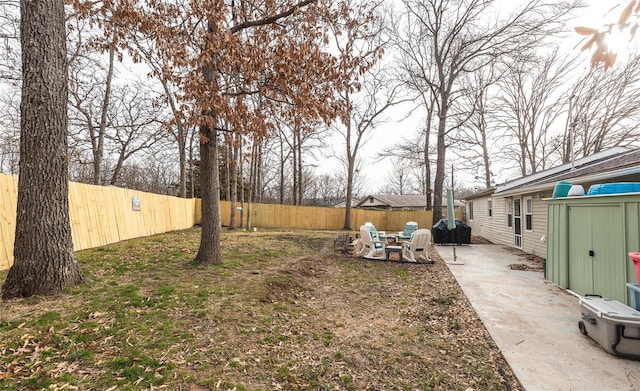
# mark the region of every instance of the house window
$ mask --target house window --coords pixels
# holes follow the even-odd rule
[[[369,203],[374,203],[374,198],[372,197],[369,198]]]
[[[473,207],[473,202],[468,202],[468,210],[469,218],[470,220],[474,220]]]
[[[488,217],[492,217],[492,199],[489,199],[488,202]]]
[[[508,228],[513,226],[513,204],[511,199],[506,199],[505,202],[506,218],[507,218],[506,222]]]
[[[533,201],[531,197],[529,197],[525,199],[525,229],[531,232],[532,228],[533,203]]]

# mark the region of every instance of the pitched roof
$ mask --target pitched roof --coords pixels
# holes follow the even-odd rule
[[[333,207],[338,208],[346,208],[346,200],[342,200],[344,201],[337,202]],[[360,199],[356,198],[352,198],[351,204],[352,206],[357,205],[360,201]]]
[[[631,149],[620,147],[616,147],[576,160],[573,164],[569,163],[514,180],[505,183],[496,187],[496,193],[504,195],[526,191],[538,191],[552,189],[558,181],[569,181],[575,183],[593,183],[615,179],[629,177],[640,174],[640,149]]]
[[[368,201],[372,198],[376,201],[373,206],[383,206],[397,208],[426,207],[426,195],[395,195],[383,194],[381,195],[370,195],[363,197],[359,203],[355,206],[367,206]],[[465,204],[459,200],[454,200],[454,205],[458,207]],[[445,196],[442,200],[443,207],[447,205]]]
[[[474,199],[483,197],[489,195],[493,194],[496,190],[495,187],[491,187],[486,189],[480,190],[476,192],[465,197],[463,198],[466,200]]]

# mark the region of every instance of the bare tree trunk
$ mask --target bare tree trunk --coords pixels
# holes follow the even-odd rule
[[[193,153],[194,147],[195,137],[198,133],[194,129],[191,133],[190,141],[189,146],[190,146],[189,151],[189,165],[190,193],[190,197],[195,199],[195,180],[193,158]]]
[[[225,187],[224,192],[225,196],[224,200],[231,201],[231,185],[230,187],[231,179],[231,161],[232,151],[231,153],[232,136],[226,134],[224,137],[224,150],[225,154],[224,159],[224,166],[225,170],[224,175],[224,181]]]
[[[445,176],[446,152],[445,136],[446,134],[446,122],[447,114],[445,112],[439,114],[439,120],[437,140],[437,157],[436,172],[434,190],[433,217],[433,224],[442,219],[442,203],[443,187]],[[442,102],[448,102],[443,97]]]
[[[175,119],[175,122],[177,131],[174,135],[178,143],[179,153],[179,168],[180,172],[179,185],[179,196],[183,198],[187,197],[187,145],[187,138],[188,132],[184,121],[179,117],[174,96],[171,92],[167,80],[163,77],[159,77]],[[192,172],[190,170],[191,180],[191,197],[193,197],[193,181]],[[192,170],[192,151],[190,151],[191,156],[189,160],[190,168]],[[191,145],[193,145],[193,137],[191,137]],[[149,63],[153,63],[150,60]]]
[[[222,258],[220,248],[220,241],[221,221],[219,207],[219,171],[218,166],[217,131],[204,125],[200,127],[201,140],[203,140],[200,145],[201,170],[200,174],[202,205],[201,239],[199,249],[194,261],[197,264],[207,265],[222,264]]]
[[[243,144],[243,139],[241,135],[238,135],[239,141],[239,145],[238,147],[239,151],[239,155],[237,181],[239,182],[240,200],[240,228],[244,228],[245,197],[244,186],[244,181],[243,177],[244,175],[243,171],[244,167]]]
[[[491,180],[492,175],[491,171],[488,141],[488,127],[486,117],[486,105],[488,101],[488,94],[487,90],[483,88],[481,92],[481,99],[479,99],[479,112],[480,119],[478,129],[480,136],[480,142],[482,153],[482,159],[484,170],[485,182],[485,186],[487,189],[491,187]]]
[[[109,109],[111,90],[114,68],[114,62],[115,50],[112,46],[109,50],[109,64],[105,88],[105,92],[101,112],[101,116],[97,138],[97,139],[94,145],[94,159],[93,163],[94,169],[94,176],[93,181],[95,185],[103,185],[103,174],[102,170],[103,166],[104,146],[104,141],[107,124],[107,117]]]
[[[213,117],[210,123],[214,125],[213,129],[207,124],[200,126],[200,156],[201,210],[201,235],[199,248],[193,262],[200,265],[223,264],[220,243],[221,224],[220,207],[220,194],[218,148],[218,134],[215,127],[217,120],[214,113],[208,113]],[[213,84],[215,77],[215,72],[213,64],[206,64],[203,68],[203,76],[208,83]],[[208,24],[209,35],[213,37],[218,25],[213,23]]]
[[[434,188],[433,223],[434,224],[442,219],[442,198],[444,190],[446,155],[446,140],[447,131],[446,127],[450,105],[450,93],[454,80],[450,80],[446,83],[442,83],[439,88],[440,94],[439,98],[440,100],[438,110],[438,127],[436,145],[437,156],[436,167],[436,172]]]
[[[255,174],[255,179],[254,177],[255,185],[255,189],[253,193],[253,202],[260,203],[262,202],[262,198],[264,191],[262,180],[262,148],[264,141],[261,136],[259,145],[256,152],[257,156]]]
[[[490,161],[487,141],[487,137],[486,132],[482,132],[482,139],[483,141],[482,146],[483,158],[483,162],[485,174],[485,186],[487,189],[491,187],[491,179],[492,175],[490,167]]]
[[[297,124],[293,126],[292,149],[292,169],[293,173],[292,196],[291,205],[297,205],[298,194],[297,192],[299,187],[298,184],[298,159],[300,158],[298,155],[297,141],[298,139],[297,135],[298,129]]]
[[[252,227],[251,210],[251,205],[254,200],[253,198],[256,190],[255,185],[255,178],[257,175],[257,165],[258,155],[257,157],[258,149],[258,143],[260,142],[257,136],[253,136],[253,142],[250,162],[249,177],[249,190],[247,206],[246,211],[246,226],[248,230]]]
[[[229,185],[231,198],[230,199],[230,222],[229,229],[236,229],[236,215],[237,193],[237,189],[238,185],[237,181],[238,173],[238,160],[239,148],[237,144],[239,142],[235,139],[240,136],[235,133],[231,138],[231,147],[230,145],[231,155],[229,159],[228,158],[229,164]]]
[[[259,192],[258,187],[260,172],[261,151],[262,141],[262,137],[254,136],[251,156],[249,180],[249,191],[246,215],[247,224],[246,225],[247,229],[252,228],[252,217],[251,213],[252,203],[256,203],[256,196]]]
[[[298,198],[295,204],[298,205],[303,205],[304,189],[303,177],[304,175],[303,170],[302,147],[302,129],[298,129],[296,133],[296,138],[297,138],[296,142],[297,154],[298,159],[297,160],[297,177],[298,175],[297,184],[297,191],[296,191]]]
[[[82,283],[84,278],[79,268],[73,249],[68,206],[67,106],[68,97],[66,38],[65,34],[64,1],[60,0],[21,1],[21,21],[22,71],[20,165],[14,250],[14,262],[1,289],[3,299],[61,293],[65,287]]]
[[[179,197],[183,198],[187,198],[187,191],[186,187],[187,181],[187,169],[186,146],[186,133],[184,133],[184,130],[179,129],[178,133],[184,136],[178,138],[179,152],[179,190]]]
[[[345,213],[345,217],[344,230],[351,230],[351,206],[353,198],[353,163],[349,162],[348,174],[347,179],[347,189],[346,200]]]
[[[115,186],[118,182],[124,163],[125,159],[125,154],[120,153],[118,158],[112,177],[110,181],[110,185]]]
[[[527,165],[526,153],[526,144],[523,140],[519,142],[520,150],[520,160],[521,176],[525,176],[528,174],[526,169]]]
[[[285,192],[285,172],[286,160],[284,154],[284,144],[280,142],[280,158],[279,177],[280,181],[279,182],[279,204],[284,204]]]
[[[353,198],[353,188],[355,164],[356,159],[357,147],[352,151],[351,147],[352,143],[351,137],[352,133],[352,126],[350,120],[346,125],[345,135],[347,158],[347,181],[345,213],[345,220],[343,229],[348,230],[352,230],[351,223],[351,206]],[[345,95],[345,101],[348,107],[350,104],[350,96],[348,92]],[[351,115],[350,111],[348,117],[350,119]]]
[[[426,185],[426,210],[433,210],[432,198],[433,194],[432,195],[433,189],[431,186],[431,165],[429,153],[430,145],[430,140],[431,130],[433,118],[433,114],[435,102],[433,95],[431,97],[430,104],[427,105],[427,120],[425,132],[424,151],[423,150],[424,156],[425,177]]]

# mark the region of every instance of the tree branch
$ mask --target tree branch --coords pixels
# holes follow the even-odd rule
[[[313,3],[318,0],[304,0],[285,11],[269,17],[257,20],[251,21],[247,21],[239,24],[231,28],[230,30],[233,34],[243,30],[248,28],[267,25],[275,23],[279,20],[290,16],[297,10]]]

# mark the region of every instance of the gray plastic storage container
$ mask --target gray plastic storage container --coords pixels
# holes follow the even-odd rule
[[[579,323],[580,332],[590,337],[604,348],[607,352],[622,357],[640,360],[640,312],[618,301],[597,297],[582,297],[579,301],[583,318]]]

